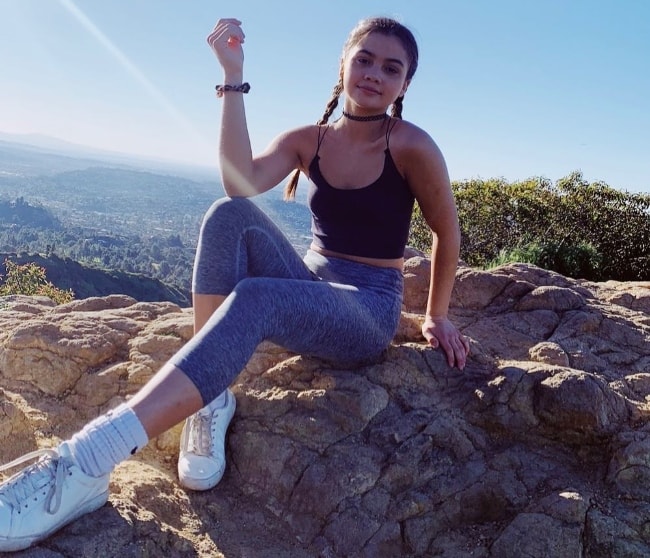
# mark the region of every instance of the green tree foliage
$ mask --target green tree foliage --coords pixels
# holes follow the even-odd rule
[[[63,290],[56,287],[47,279],[45,269],[33,263],[28,263],[20,265],[7,259],[4,263],[6,274],[4,277],[4,281],[0,286],[0,296],[14,295],[17,294],[33,296],[35,295],[48,297],[58,304],[70,302],[74,297],[72,290]]]
[[[533,242],[510,250],[502,250],[497,257],[489,263],[489,267],[515,262],[530,263],[546,269],[552,270],[569,277],[597,279],[601,274],[602,258],[592,245],[585,243],[580,243],[576,245],[548,242],[542,243]]]
[[[74,292],[75,298],[84,299],[89,297],[102,296],[113,294],[124,294],[132,297],[139,301],[170,301],[182,307],[190,306],[190,293],[176,288],[169,284],[146,275],[114,269],[112,270],[89,267],[67,257],[62,258],[56,255],[45,256],[41,254],[23,252],[19,253],[0,253],[0,262],[8,258],[17,265],[33,264],[44,269],[47,277],[57,288]]]
[[[501,179],[459,181],[452,185],[457,204],[462,238],[461,259],[471,266],[486,267],[510,261],[523,261],[570,276],[598,280],[650,280],[650,195],[620,192],[601,182],[588,183],[579,172],[575,172],[554,183],[546,179],[537,178],[511,183]],[[409,243],[425,251],[430,244],[430,234],[418,209],[416,208]]]
[[[601,182],[591,183],[586,182],[580,173],[575,172],[557,182],[558,197],[562,203],[560,210],[554,217],[560,231],[559,240],[566,238],[572,245],[581,239],[595,247],[602,258],[602,279],[633,280],[650,280],[650,194],[630,194],[616,190]]]
[[[86,266],[107,270],[117,270],[144,275],[164,282],[181,291],[189,292],[195,247],[185,245],[178,235],[141,237],[137,235],[117,235],[106,233],[99,234],[94,231],[77,227],[64,230],[41,229],[28,226],[14,225],[4,226],[0,217],[0,252],[11,253],[23,252],[72,259]]]

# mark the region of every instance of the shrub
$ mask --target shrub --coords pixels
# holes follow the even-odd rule
[[[519,259],[573,277],[580,277],[593,280],[650,280],[650,195],[620,192],[601,182],[588,183],[579,172],[574,172],[554,183],[544,178],[532,178],[525,181],[510,183],[502,179],[455,181],[452,186],[458,210],[461,232],[461,259],[469,265],[477,267],[487,267],[498,261]],[[430,235],[420,212],[417,207],[414,212],[409,243],[418,249],[427,250],[430,242]]]
[[[410,246],[425,253],[430,252],[432,238],[431,231],[424,218],[418,205],[416,204],[414,208],[412,217],[408,243]]]
[[[551,242],[543,243],[533,242],[524,246],[516,247],[511,250],[502,250],[496,259],[490,262],[489,267],[495,267],[499,265],[516,262],[521,263],[529,263],[540,267],[558,272],[567,277],[580,278],[588,277],[594,280],[599,278],[602,261],[601,256],[593,246],[587,243],[580,243],[576,245],[563,245]]]
[[[46,279],[45,269],[33,263],[28,263],[20,265],[7,259],[4,263],[6,271],[3,284],[0,287],[0,296],[19,294],[31,296],[46,296],[58,304],[70,302],[74,297],[72,290],[63,290],[56,287]]]

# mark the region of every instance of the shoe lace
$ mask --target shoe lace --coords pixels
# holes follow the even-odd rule
[[[192,453],[203,456],[210,456],[212,449],[212,437],[211,433],[213,414],[203,409],[190,417],[189,433],[188,440],[188,450]]]
[[[29,466],[6,481],[0,488],[0,499],[11,505],[14,509],[20,509],[24,501],[29,498],[36,492],[49,487],[45,504],[46,511],[51,514],[55,514],[60,507],[63,482],[68,470],[67,460],[61,459],[57,451],[52,449],[42,449],[33,451],[5,465],[0,466],[0,472],[8,470],[36,458],[41,458],[37,462]]]

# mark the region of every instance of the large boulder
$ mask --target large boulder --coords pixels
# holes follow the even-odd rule
[[[186,492],[177,485],[175,470],[181,424],[149,443],[146,449],[113,472],[109,504],[72,524],[23,555],[27,557],[135,556],[358,557],[428,556],[518,558],[637,557],[650,555],[650,425],[650,283],[579,282],[529,265],[510,265],[488,271],[460,268],[452,299],[451,316],[471,341],[472,352],[465,370],[449,369],[440,351],[427,347],[420,335],[430,261],[418,254],[406,262],[404,310],[398,334],[380,362],[348,371],[318,360],[294,355],[265,342],[233,385],[239,405],[228,438],[228,469],[219,487],[205,493]],[[132,396],[192,334],[192,312],[168,303],[139,303],[126,296],[110,296],[55,306],[46,298],[4,297],[0,311],[0,460],[5,462],[37,447],[48,447],[71,435],[90,419]]]

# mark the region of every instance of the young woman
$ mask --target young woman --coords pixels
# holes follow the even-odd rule
[[[219,150],[223,184],[228,196],[212,205],[202,224],[193,277],[195,336],[131,400],[93,421],[56,449],[33,452],[4,468],[42,457],[0,485],[0,551],[18,550],[36,543],[76,518],[103,505],[108,497],[109,474],[116,465],[146,445],[147,441],[188,417],[182,437],[178,469],[181,483],[191,489],[209,489],[220,480],[224,466],[224,435],[236,405],[228,388],[262,340],[270,340],[290,350],[352,366],[376,359],[393,339],[401,311],[403,257],[413,205],[416,200],[433,232],[430,295],[422,334],[433,347],[442,347],[449,365],[463,369],[469,350],[468,342],[446,317],[459,254],[459,226],[444,159],[434,141],[423,130],[401,119],[402,102],[418,65],[418,48],[410,31],[393,19],[375,18],[361,21],[344,45],[338,82],[320,122],[283,133],[260,156],[252,156],[242,96],[250,89],[243,81],[243,33],[238,19],[221,19],[207,39],[223,68],[224,84],[216,88],[224,105]],[[307,255],[302,259],[274,224],[248,199],[277,185],[294,170],[286,195],[293,197],[299,173],[309,176],[313,240]],[[342,95],[344,99],[342,117],[327,124]]]

